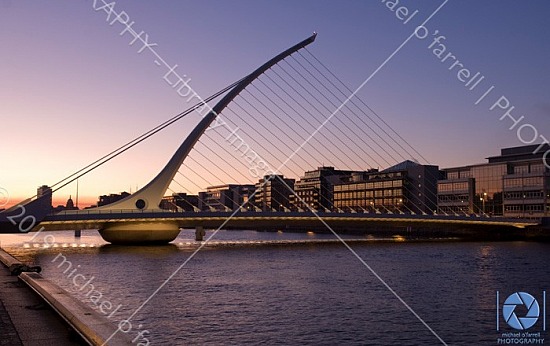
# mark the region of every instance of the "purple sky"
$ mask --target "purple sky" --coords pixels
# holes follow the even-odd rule
[[[0,40],[2,47],[0,102],[1,136],[3,148],[0,152],[0,187],[8,191],[13,201],[33,195],[39,185],[53,183],[190,106],[162,78],[165,70],[155,65],[153,55],[146,50],[139,54],[140,44],[130,45],[131,35],[118,35],[124,27],[119,23],[108,24],[106,12],[93,10],[93,1],[61,1],[49,2],[0,0]],[[512,114],[537,129],[539,134],[549,138],[550,43],[548,39],[550,4],[546,1],[455,1],[447,3],[426,25],[430,33],[426,39],[413,38],[358,92],[359,96],[431,163],[444,167],[483,162],[484,157],[498,154],[501,147],[523,145],[514,131],[509,131],[510,119],[498,121],[504,111],[488,109],[503,94],[515,108]],[[438,1],[401,1],[401,5],[418,12],[406,25],[381,1],[116,1],[115,12],[128,12],[135,30],[145,32],[161,57],[171,65],[178,64],[178,72],[191,78],[190,85],[204,98],[247,74],[276,54],[316,31],[319,37],[309,50],[353,90],[366,80],[442,2]],[[160,170],[200,117],[195,113],[80,181],[80,195],[92,200],[101,194],[132,190],[145,184]],[[230,174],[223,166],[201,161],[204,165],[188,162],[200,176],[205,169],[211,177],[200,180],[183,168],[179,182],[192,192],[199,190],[189,179],[204,189],[208,182],[254,182],[243,165],[242,175]],[[473,74],[478,71],[486,78],[470,92],[457,78],[457,68],[449,72],[450,63],[440,61],[428,47],[437,29],[449,51]],[[341,161],[329,162],[324,158],[317,157],[293,164],[281,171],[290,177],[321,164],[342,166]],[[268,133],[244,119],[257,133],[249,130],[251,145],[269,146]],[[74,184],[60,191],[56,196],[60,201],[77,192]],[[352,168],[377,167],[377,163],[356,160],[348,164]],[[495,88],[478,106],[473,104],[490,85]],[[343,116],[340,120],[352,128],[363,126]],[[362,146],[352,135],[348,144]],[[278,153],[273,160],[279,162],[286,158]],[[203,139],[200,145],[209,145],[209,139]],[[231,120],[231,113],[221,113]],[[386,159],[392,164],[397,157]]]

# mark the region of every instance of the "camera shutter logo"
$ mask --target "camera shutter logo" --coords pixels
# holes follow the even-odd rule
[[[525,330],[533,326],[537,321],[539,317],[540,311],[539,305],[536,299],[531,294],[524,292],[515,292],[506,299],[502,308],[503,317],[509,326],[518,330]],[[516,311],[516,307],[523,304],[528,310],[525,316],[517,316]]]

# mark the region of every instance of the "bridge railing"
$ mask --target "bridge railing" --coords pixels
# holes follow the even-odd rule
[[[197,209],[193,210],[185,210],[180,208],[176,209],[145,209],[141,210],[131,209],[118,209],[100,210],[93,208],[89,208],[89,209],[61,211],[50,215],[107,215],[111,214],[115,215],[126,214],[133,214],[137,215],[144,214],[180,214],[184,213],[188,214],[193,213],[207,213],[234,212],[238,209],[212,210],[213,209],[201,210]],[[320,214],[335,213],[333,214],[340,213],[365,214],[414,216],[421,215],[408,212],[385,212],[366,210],[366,209],[350,212],[342,210],[334,210],[324,209],[322,210],[315,210],[315,212]],[[284,212],[303,213],[311,213],[311,210],[292,210],[288,209],[284,210],[267,210],[240,208],[239,213],[280,213]],[[494,216],[487,214],[476,214],[462,215],[452,214],[434,213],[429,215],[440,217],[451,217],[474,218],[494,219],[503,218],[499,216]]]
[[[92,208],[88,209],[76,210],[69,210],[52,213],[51,215],[87,215],[110,214],[149,214],[154,213],[158,214],[169,213],[181,213],[184,211],[180,210],[158,209],[135,210],[137,209],[117,209],[103,210],[99,210]],[[190,212],[189,210],[184,212]]]
[[[317,215],[309,211],[271,211],[249,210],[243,209],[238,212],[229,210],[205,211],[165,210],[164,209],[146,210],[127,209],[97,210],[92,208],[79,211],[64,211],[47,217],[45,221],[55,222],[86,221],[104,222],[110,220],[138,219],[151,220],[159,219],[214,218],[230,218],[234,215],[238,217],[267,218],[294,219],[318,217],[332,219],[359,220],[363,218],[373,221],[386,221],[390,220],[402,222],[410,221],[421,222],[443,222],[447,221],[451,223],[470,222],[476,223],[521,225],[521,227],[540,224],[540,221],[528,220],[515,218],[493,217],[474,215],[466,215],[420,214],[360,212],[319,211]]]

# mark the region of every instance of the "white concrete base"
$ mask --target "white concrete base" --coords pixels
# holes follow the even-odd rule
[[[106,345],[108,340],[108,345],[135,345],[132,341],[132,336],[121,331],[117,332],[118,328],[117,321],[109,318],[107,315],[94,310],[91,306],[84,303],[65,290],[61,288],[51,281],[44,278],[39,274],[35,273],[23,273],[18,277],[24,282],[51,306],[71,327],[87,341],[89,345]],[[33,344],[47,344],[46,339],[41,342]],[[32,319],[28,322],[32,324]]]
[[[117,223],[109,224],[98,231],[104,240],[113,244],[129,245],[160,244],[168,243],[174,240],[178,235],[180,231],[178,224],[173,222],[131,222],[127,223]]]

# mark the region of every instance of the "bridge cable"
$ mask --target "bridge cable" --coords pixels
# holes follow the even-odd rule
[[[256,111],[263,115],[265,118],[269,120],[269,118],[267,117],[260,111],[249,102],[245,99],[246,102],[256,109]],[[257,98],[251,93],[247,90],[257,101],[261,103],[268,109],[270,109],[270,108],[266,106]],[[279,104],[274,103],[273,100],[269,99],[269,97],[263,93],[262,94],[267,98],[280,109],[283,110],[277,105]],[[244,110],[244,107],[241,106],[237,103],[236,102],[237,106],[238,106]],[[282,99],[278,94],[277,96]],[[272,132],[268,130],[271,134]],[[249,115],[251,114],[247,112]],[[337,157],[339,156],[334,155]],[[272,122],[271,122],[272,124],[274,123]],[[280,127],[279,130],[281,130]],[[290,138],[291,140],[293,139],[291,138]],[[318,88],[317,90],[319,91]],[[291,105],[290,107],[292,108]],[[273,111],[272,113],[274,113]],[[276,115],[275,113],[274,115]],[[385,209],[387,209],[386,207]],[[288,105],[288,102],[287,103]],[[245,111],[246,113],[246,110]],[[264,127],[265,129],[265,126]],[[349,146],[348,147],[349,149]]]
[[[384,128],[379,125],[376,121],[363,111],[361,109],[352,99],[349,103],[354,105],[373,123],[385,134],[395,142],[401,149],[412,157],[414,156],[397,141],[394,137],[390,136]],[[346,104],[345,107],[349,109],[360,121],[372,131],[387,145],[403,159],[407,159],[401,154],[401,151],[397,150],[384,139],[378,132],[373,129],[356,113]],[[355,98],[361,101],[362,104],[374,114],[394,133],[410,147],[423,159],[430,164],[430,163],[392,128],[360,98],[356,94]],[[336,89],[345,97],[347,95],[324,74],[302,54],[300,54],[308,63]],[[296,59],[296,58],[292,57],[296,62],[314,78],[327,90],[337,97],[331,90],[327,88],[325,84],[320,81],[306,68]],[[340,80],[310,52],[309,53],[333,76],[344,86],[346,85]],[[395,158],[383,147],[382,147],[376,142],[378,146],[395,160]],[[434,176],[429,170],[427,173],[432,179],[438,180],[439,177]],[[428,190],[435,199],[437,202],[437,195],[433,192]],[[366,134],[366,133],[363,129],[362,132]],[[351,91],[347,86],[346,88]],[[439,206],[436,207],[440,210]]]
[[[409,147],[422,159],[429,165],[432,164],[421,154],[394,129],[376,112],[357,95],[354,98],[360,101],[362,105],[372,112],[395,136],[391,136],[382,126],[381,126],[358,105],[351,98],[349,102],[353,105],[374,124],[389,138],[406,153],[412,158],[414,155],[396,140],[395,135]],[[337,90],[345,97],[348,95],[340,89],[337,85],[314,65],[307,57],[300,53],[300,56],[333,86]],[[312,53],[306,49],[310,56],[314,58],[318,63],[348,91],[351,92],[353,91],[342,81],[325,65]],[[373,132],[391,148],[403,159],[406,159],[403,155],[386,141],[378,132],[373,130]],[[445,214],[447,213],[439,206],[437,194],[428,190],[436,202],[436,210],[441,211]],[[351,112],[365,125],[370,128],[364,119],[354,112]],[[435,176],[429,171],[427,173],[429,177],[438,182],[440,176]],[[303,69],[309,72],[309,70],[302,66]],[[319,81],[321,85],[325,84]]]
[[[395,159],[391,153],[385,148],[383,147],[368,134],[363,128],[359,127],[363,133],[364,134],[368,137],[384,152],[390,157],[397,162],[399,162],[399,161]],[[322,93],[306,78],[298,71],[291,65],[290,65],[293,70],[305,80],[314,88],[316,89],[319,94],[323,95],[323,97],[333,105],[331,106],[336,107],[336,108],[340,106],[334,104]],[[347,128],[347,130],[351,131],[353,133],[358,137],[357,133],[344,122],[337,116],[332,117],[335,118]],[[427,203],[426,203],[421,200],[417,202],[421,205],[422,205],[427,208],[428,207]],[[437,199],[437,195],[433,192],[428,190],[435,199],[433,200],[436,201]],[[342,110],[345,108],[341,108],[343,109],[340,109],[340,113],[345,116],[347,116],[347,114]],[[389,161],[387,161],[383,156],[379,156],[389,165],[391,165]],[[375,150],[365,141],[362,142],[367,145],[371,150]],[[327,89],[329,93],[330,93],[337,98],[332,91],[325,87],[325,89]],[[340,129],[341,132],[344,133],[349,140],[352,140],[345,132]],[[285,71],[290,78],[294,79],[294,77],[289,73],[285,70]],[[367,154],[367,153],[360,145],[359,147],[363,153]],[[367,125],[367,126],[370,130],[374,132],[372,128],[371,127]],[[338,128],[339,128],[338,124],[337,124],[333,122],[334,125]],[[387,145],[391,147],[391,145],[384,140],[384,141]],[[413,195],[410,190],[411,189],[407,189],[411,195],[412,196]],[[351,110],[347,105],[343,105],[347,108]],[[404,158],[400,153],[399,155],[404,159]],[[392,148],[393,150],[397,152],[398,151]],[[317,98],[316,100],[320,103],[320,102]],[[351,150],[351,149],[348,145],[347,147]],[[415,200],[417,200],[416,196],[415,195]],[[308,72],[310,71],[306,69]],[[303,86],[301,87],[305,89]],[[378,161],[377,164],[379,164]]]
[[[278,108],[284,112],[278,105],[277,103],[273,102],[273,100],[269,99],[269,97],[262,92],[263,95],[267,98]],[[271,109],[264,104],[263,104],[261,100],[260,100],[247,90],[257,101],[261,103],[268,109]],[[255,107],[251,105],[252,107],[256,109],[256,111],[263,115],[264,115],[265,118],[269,120],[269,117],[266,117],[260,110]],[[236,103],[238,106],[242,108],[243,107]],[[276,115],[273,111],[271,112],[275,115]],[[277,96],[282,99],[278,94]],[[248,103],[250,104],[251,103],[247,101],[247,103]],[[289,105],[291,108],[293,107]],[[288,106],[288,101],[287,104]],[[249,112],[248,114],[250,115]],[[257,90],[259,90],[258,88]],[[261,93],[261,90],[260,91]],[[280,128],[279,129],[280,131]]]
[[[322,114],[322,112],[318,109],[297,90],[291,85],[279,74],[275,70],[274,73],[278,75],[278,77],[286,83],[294,92],[298,94],[308,103],[315,109],[316,109],[318,113]],[[277,83],[272,80],[273,82],[295,102],[301,106],[301,108],[313,117],[315,116],[308,110],[302,106],[300,102],[290,95]],[[294,78],[283,68],[283,71],[292,79],[305,90],[314,98],[316,99],[319,104],[323,104],[314,96],[299,82]],[[354,150],[347,144],[338,136],[327,127],[326,129],[330,132],[337,138],[339,139],[342,144],[348,148],[351,153]],[[348,140],[353,141],[343,130],[333,123],[335,126]],[[342,152],[344,156],[348,157],[349,160],[353,161],[358,168],[362,167],[345,152]],[[364,153],[379,165],[381,165],[373,157],[363,150]],[[410,211],[412,211],[407,205],[403,205]],[[390,210],[383,205],[381,206],[388,211]],[[329,110],[325,105],[325,109]],[[326,145],[323,147],[327,148]],[[367,166],[371,167],[370,165]]]
[[[73,173],[67,177],[50,186],[53,187],[63,184],[52,191],[52,193],[62,188],[97,168],[131,148],[184,117],[205,104],[221,95],[236,86],[241,81],[238,81],[219,91],[200,102],[155,127],[123,145],[100,158],[88,165]]]
[[[296,72],[310,85],[328,101],[334,106],[332,107],[336,107],[336,105],[331,101],[314,85],[305,77],[291,65],[289,64],[294,71]],[[307,88],[305,87],[299,82],[287,71],[283,68],[284,72],[292,79],[297,83],[312,96],[312,97],[316,99],[317,103],[322,104],[318,98],[317,98],[309,92]],[[339,118],[337,117],[339,122],[343,123],[346,128],[356,136],[359,137],[359,135]],[[363,130],[362,132],[370,138],[384,151],[389,155],[392,156],[389,152],[379,145],[368,133]],[[334,124],[345,137],[352,141],[354,141],[336,124]],[[375,161],[376,161],[379,166],[379,164],[376,160],[360,147],[361,151]],[[354,150],[348,145],[344,142],[344,145],[350,149],[350,151]],[[320,83],[319,79],[314,76],[313,76],[319,84],[323,84],[321,83]],[[366,145],[373,149],[367,142],[363,141]],[[410,194],[410,190],[405,186],[404,189],[409,191]],[[383,158],[385,162],[386,162],[390,165],[391,165],[388,161]],[[306,69],[310,75],[312,75],[310,71]],[[426,207],[426,204],[421,202],[420,204],[424,204]],[[281,79],[285,80],[285,79],[279,76]],[[305,69],[301,63],[300,65]],[[336,99],[338,99],[334,94],[332,95],[336,97]],[[295,87],[293,89],[296,91]],[[324,107],[328,110],[326,106]],[[293,87],[289,85],[291,88]],[[407,209],[409,209],[408,206]]]
[[[351,166],[350,168],[349,165],[341,159],[339,158],[341,157],[332,152],[332,150],[328,147],[325,146],[325,150],[326,149],[329,151],[344,164],[347,168],[351,170]],[[277,116],[271,108],[262,103],[262,101],[258,99],[252,94],[251,94],[257,101],[263,104],[266,109],[269,109],[273,115]],[[286,114],[289,114],[287,113],[279,107],[277,105],[275,102],[267,97],[267,95],[263,94],[267,98],[278,108]],[[359,165],[357,162],[347,155],[345,155],[345,151],[344,153],[344,156],[346,156],[352,161],[358,166],[362,166],[363,165]],[[267,119],[271,122],[269,119],[270,118],[266,116],[253,106],[257,112],[259,112]],[[327,201],[330,206],[332,203],[332,201],[328,200],[328,198],[323,196]],[[405,204],[405,206],[410,212],[410,210]],[[319,141],[318,140],[319,144],[324,145]],[[298,146],[299,144],[294,141]],[[317,152],[321,153],[323,152],[319,151]],[[327,157],[323,155],[325,158]],[[384,207],[384,209],[388,209],[386,208]],[[350,149],[352,149],[348,147],[350,146],[347,147]],[[300,167],[303,169],[305,168]],[[301,148],[304,149],[306,148]]]
[[[363,106],[364,106],[369,110],[385,125],[400,139],[408,146],[422,159],[428,164],[431,163],[420,153],[407,141],[395,130],[367,104],[360,98],[356,96],[355,98],[359,100]],[[350,88],[340,79],[312,53],[306,48],[303,48],[324,68],[347,90],[351,93],[354,91]],[[403,148],[398,142],[396,142],[405,152],[409,153],[407,149]],[[392,138],[385,130],[379,127],[385,134]],[[331,84],[336,88],[345,95],[340,88],[336,87],[332,82]],[[305,59],[313,66],[306,57]],[[299,51],[298,53],[303,56]],[[353,100],[350,101],[354,104]]]

